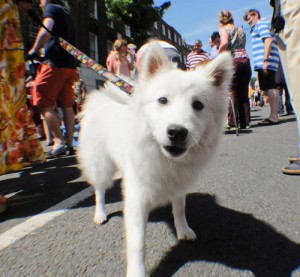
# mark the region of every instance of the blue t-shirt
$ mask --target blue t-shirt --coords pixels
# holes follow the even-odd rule
[[[275,39],[275,35],[270,33],[270,21],[268,21],[264,19],[260,19],[255,25],[252,30],[252,48],[253,54],[254,70],[256,70],[263,69],[264,51],[264,44],[263,40],[267,38],[272,38],[271,52],[268,58],[269,62],[268,63],[268,69],[270,70],[277,71],[279,59],[279,54],[276,41]]]
[[[54,20],[54,25],[52,31],[55,36],[51,36],[46,43],[44,47],[45,49],[45,58],[52,61],[57,67],[70,68],[76,68],[76,60],[74,57],[61,47],[59,43],[55,37],[56,36],[60,37],[73,44],[75,43],[75,30],[73,21],[71,17],[61,6],[54,4],[48,4],[45,8],[43,18],[50,18]]]

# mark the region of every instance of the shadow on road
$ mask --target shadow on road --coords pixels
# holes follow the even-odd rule
[[[234,269],[249,270],[257,277],[273,276],[291,276],[292,271],[299,267],[300,263],[300,246],[275,230],[272,226],[254,218],[252,215],[239,212],[220,206],[216,203],[215,198],[209,195],[199,194],[191,194],[187,200],[187,220],[197,235],[197,240],[192,242],[179,241],[165,256],[157,267],[150,275],[152,277],[162,277],[171,276],[177,272],[185,263],[196,261],[205,261],[223,264]],[[166,220],[175,232],[170,207],[162,209],[156,209],[150,216],[151,221],[159,221]]]
[[[60,202],[87,187],[86,182],[73,182],[82,175],[77,167],[76,158],[74,157],[61,157],[61,158],[49,160],[48,162],[37,164],[27,168],[25,168],[18,172],[13,173],[13,177],[0,181],[0,193],[4,195],[18,192],[17,194],[9,198],[7,211],[1,215],[1,221],[3,221],[14,218],[18,218],[30,216],[37,214]]]

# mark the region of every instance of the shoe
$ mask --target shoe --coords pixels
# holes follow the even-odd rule
[[[281,122],[277,121],[279,122],[275,122],[267,118],[268,119],[265,119],[259,122],[258,123],[259,126],[264,126],[273,125],[277,125]]]
[[[228,131],[235,131],[236,129],[236,127],[234,126],[232,126],[228,124],[226,126],[225,124],[225,129]]]
[[[242,125],[238,128],[241,129],[250,129],[251,128],[250,124],[245,124],[247,125]]]
[[[283,168],[282,167],[282,171],[284,174],[293,175],[300,175],[300,161],[294,161],[296,162],[292,162],[287,166]]]
[[[293,155],[289,157],[289,161],[292,162],[299,161],[300,159],[300,153],[297,155]]]
[[[68,147],[67,154],[69,156],[71,156],[75,155],[75,149],[72,147]]]
[[[58,149],[51,150],[45,153],[46,158],[52,158],[60,156],[65,154],[68,148],[66,145],[63,145],[57,148]]]

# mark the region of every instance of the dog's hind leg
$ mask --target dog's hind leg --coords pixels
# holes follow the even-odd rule
[[[181,240],[194,240],[196,239],[196,235],[194,232],[188,225],[185,214],[186,199],[185,195],[181,197],[179,196],[173,199],[172,200],[172,204],[174,220],[178,239]]]

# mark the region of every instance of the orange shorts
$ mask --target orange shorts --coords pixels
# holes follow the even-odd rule
[[[57,105],[63,108],[67,108],[72,107],[72,101],[74,92],[73,87],[74,82],[78,80],[77,69],[69,68],[65,68],[53,67],[50,62],[46,62],[48,63],[41,64],[38,68],[36,77],[33,83],[32,91],[33,101],[33,106],[46,107],[53,107],[57,102]]]

